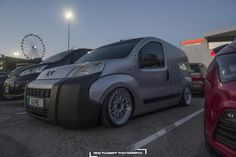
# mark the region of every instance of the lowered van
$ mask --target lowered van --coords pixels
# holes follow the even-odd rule
[[[111,127],[119,127],[125,124],[131,117],[178,104],[187,106],[191,104],[191,72],[188,60],[184,52],[171,44],[160,39],[152,37],[145,37],[127,40],[124,40],[100,47],[86,54],[77,61],[76,64],[52,68],[42,72],[37,79],[27,85],[25,95],[25,106],[28,114],[39,119],[58,124],[65,127],[89,127],[95,125],[99,121],[104,125]]]

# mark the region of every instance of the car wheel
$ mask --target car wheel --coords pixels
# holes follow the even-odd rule
[[[131,95],[126,89],[122,88],[117,88],[110,93],[106,99],[103,105],[101,117],[101,123],[106,126],[111,127],[120,127],[127,123],[127,122],[130,118],[133,110],[133,103]]]
[[[187,86],[187,87],[184,88],[184,89],[180,103],[181,105],[185,106],[189,106],[191,103],[192,99],[192,95],[191,88]]]

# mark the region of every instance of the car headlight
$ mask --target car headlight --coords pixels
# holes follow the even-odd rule
[[[95,62],[90,62],[79,64],[78,67],[77,67],[73,70],[69,76],[70,77],[78,77],[92,74],[103,71],[103,70],[105,66],[105,61],[93,61]]]
[[[46,68],[46,64],[45,66],[41,66],[28,69],[21,72],[19,76],[23,76],[36,73],[40,73]]]

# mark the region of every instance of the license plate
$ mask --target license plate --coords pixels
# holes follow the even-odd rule
[[[8,95],[9,91],[9,86],[5,86],[5,93],[7,93]]]
[[[43,108],[44,108],[44,99],[32,97],[30,97],[28,95],[27,100],[28,105],[30,105],[34,107]]]

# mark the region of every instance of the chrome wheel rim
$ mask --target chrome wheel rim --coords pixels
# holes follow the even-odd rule
[[[128,121],[129,118],[131,114],[132,110],[132,101],[130,93],[127,90],[120,88],[114,91],[110,98],[108,106],[108,112],[111,119],[113,123],[118,124],[116,125],[121,125]]]
[[[191,92],[191,90],[188,86],[186,89],[185,87],[184,98],[186,103],[188,106],[191,102],[192,97]]]

